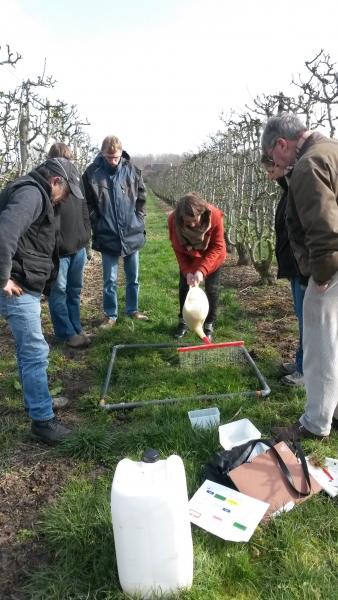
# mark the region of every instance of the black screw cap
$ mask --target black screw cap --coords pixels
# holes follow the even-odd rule
[[[144,451],[142,455],[142,462],[147,463],[154,463],[160,460],[159,452],[157,450],[153,449],[148,449]]]

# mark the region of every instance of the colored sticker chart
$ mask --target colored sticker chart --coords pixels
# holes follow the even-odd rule
[[[269,504],[255,499],[234,490],[210,481],[206,480],[203,484],[197,491],[188,504],[190,521],[213,534],[225,540],[239,542],[245,542],[249,540],[268,508]]]

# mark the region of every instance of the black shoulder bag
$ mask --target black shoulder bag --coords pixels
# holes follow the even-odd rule
[[[211,461],[208,462],[204,467],[200,477],[201,484],[206,480],[208,480],[230,488],[239,491],[229,476],[229,472],[247,461],[255,447],[259,443],[266,444],[275,454],[279,464],[284,475],[293,489],[302,497],[311,495],[311,482],[305,457],[300,444],[296,441],[293,446],[285,440],[279,439],[255,439],[235,447],[230,450],[224,450],[216,453]],[[287,444],[291,450],[300,460],[308,487],[308,492],[302,492],[297,489],[288,468],[274,446],[281,441]]]

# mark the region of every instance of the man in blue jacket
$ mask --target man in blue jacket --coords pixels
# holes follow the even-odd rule
[[[118,315],[118,305],[116,289],[119,256],[123,257],[126,280],[126,312],[129,317],[145,321],[149,318],[138,311],[138,303],[139,285],[138,281],[139,249],[144,245],[146,240],[144,227],[146,214],[145,210],[146,196],[145,188],[140,170],[129,161],[129,156],[122,151],[122,144],[116,136],[108,136],[103,141],[101,151],[83,175],[83,180],[93,235],[92,248],[102,253],[103,283],[103,306],[106,318],[101,327],[110,327],[115,325]]]

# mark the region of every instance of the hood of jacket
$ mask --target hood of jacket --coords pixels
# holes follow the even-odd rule
[[[144,227],[146,194],[140,170],[126,159],[122,157],[117,167],[111,167],[100,152],[92,164],[86,169],[83,178],[93,233],[93,249],[103,252],[126,256],[140,249],[145,244],[145,232]]]
[[[103,167],[107,164],[109,164],[105,159],[101,151],[96,155],[96,156],[93,162],[93,164],[97,165],[99,167]],[[127,152],[123,150],[122,152],[122,156],[121,160],[124,159],[124,160],[129,161],[130,161],[130,156]],[[120,160],[119,165],[121,164],[121,161]]]

